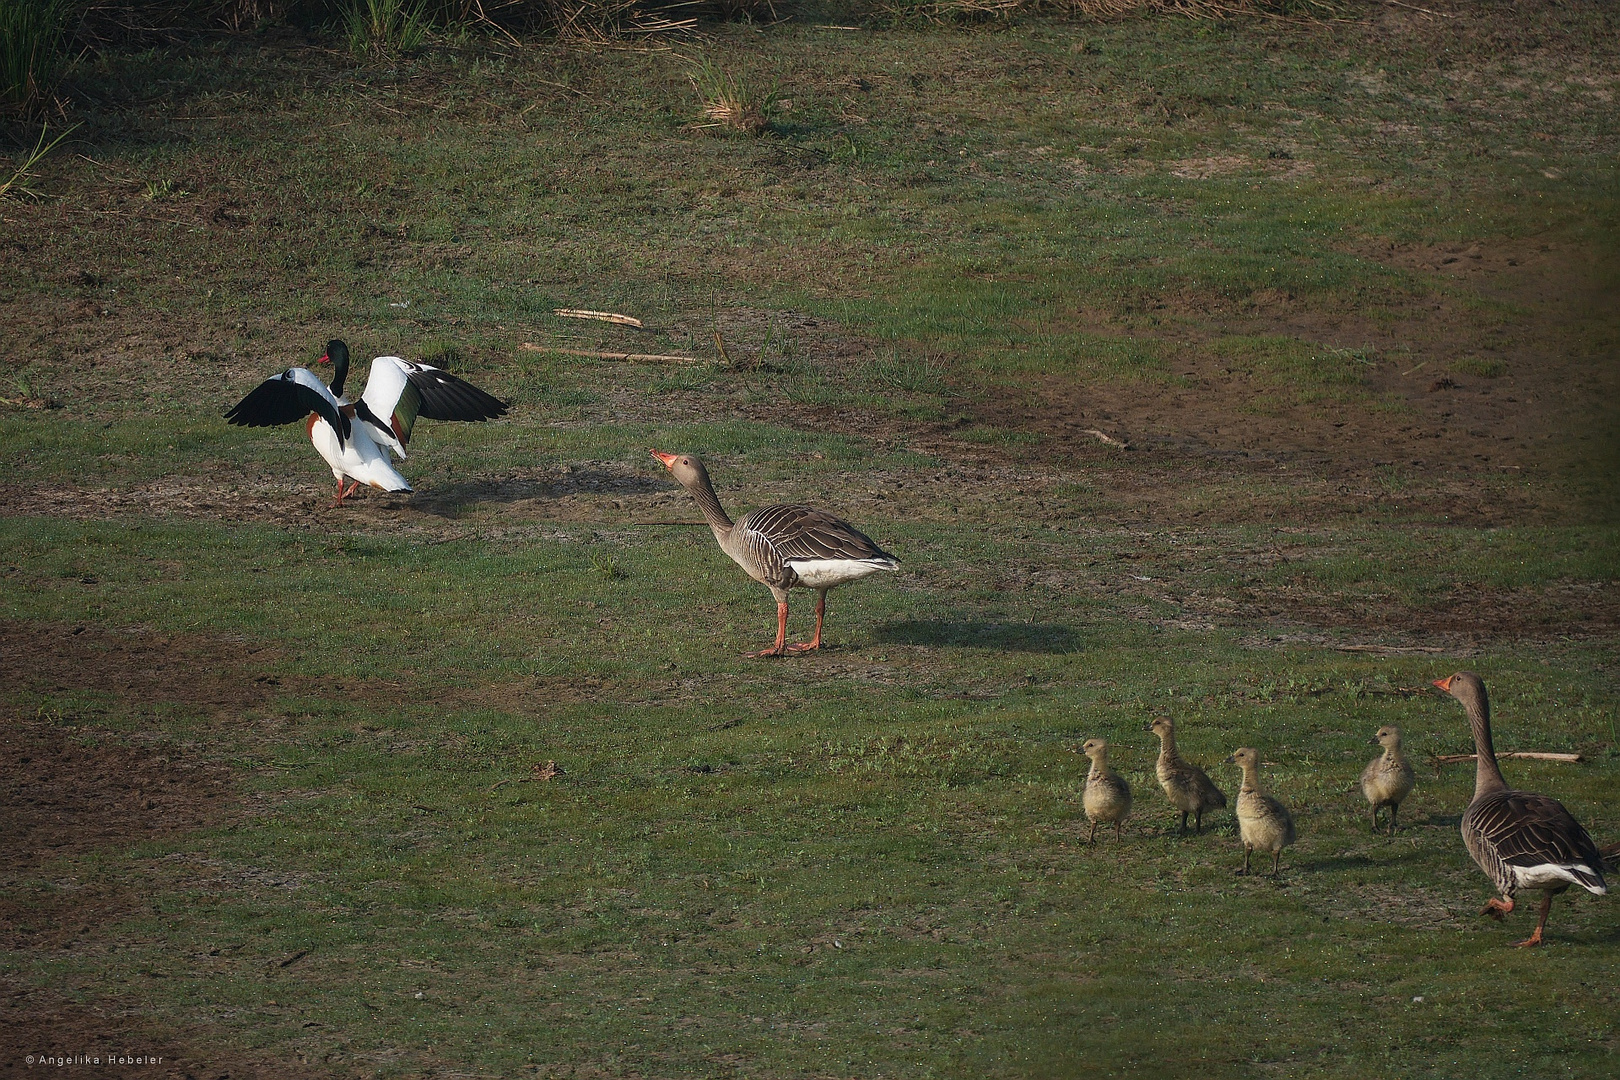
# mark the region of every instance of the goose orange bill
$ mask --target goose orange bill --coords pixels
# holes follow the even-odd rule
[[[1451,687],[1451,683],[1455,676],[1449,676],[1443,679],[1433,681],[1432,685],[1437,687],[1444,691],[1449,692]]]
[[[650,449],[650,454],[657,459],[668,468],[672,468],[679,455],[675,454],[662,452],[655,449]]]

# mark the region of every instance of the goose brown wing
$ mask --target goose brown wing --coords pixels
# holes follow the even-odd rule
[[[1601,883],[1603,857],[1587,832],[1560,802],[1547,796],[1510,790],[1476,804],[1466,814],[1467,821],[1502,861],[1512,866],[1531,867],[1551,864],[1572,868],[1583,866]]]
[[[800,505],[773,505],[754,511],[738,523],[738,527],[762,537],[772,545],[778,558],[785,561],[804,559],[875,560],[896,561],[868,537],[846,521],[820,510]]]

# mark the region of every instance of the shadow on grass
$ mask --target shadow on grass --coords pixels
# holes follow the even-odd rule
[[[949,647],[982,648],[1024,652],[1068,653],[1081,649],[1081,638],[1073,628],[1054,624],[1003,623],[974,620],[902,620],[881,625],[873,630],[873,640],[882,643]]]
[[[473,505],[493,503],[509,504],[527,500],[557,498],[574,494],[635,495],[669,489],[668,481],[656,476],[642,477],[613,472],[590,470],[576,470],[561,478],[513,478],[467,481],[443,485],[418,493],[411,501],[412,509],[446,518],[456,518]]]

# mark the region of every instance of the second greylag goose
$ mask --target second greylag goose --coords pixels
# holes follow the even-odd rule
[[[1158,717],[1146,728],[1159,736],[1161,747],[1156,764],[1156,776],[1171,803],[1181,814],[1178,832],[1184,834],[1188,815],[1194,815],[1196,830],[1201,833],[1202,813],[1226,807],[1226,797],[1202,769],[1186,761],[1180,756],[1176,746],[1173,721],[1168,717]]]
[[[1546,796],[1510,789],[1501,773],[1493,748],[1488,697],[1482,679],[1474,672],[1459,672],[1433,683],[1462,703],[1468,715],[1476,747],[1476,778],[1474,795],[1461,821],[1461,834],[1469,854],[1502,893],[1502,899],[1490,898],[1481,912],[1500,921],[1515,909],[1514,895],[1520,889],[1543,890],[1537,926],[1530,938],[1515,944],[1522,947],[1540,946],[1553,898],[1574,883],[1599,896],[1606,893],[1602,855],[1587,832],[1560,802]]]
[[[1372,809],[1374,832],[1379,831],[1378,812],[1380,808],[1389,807],[1388,834],[1394,836],[1398,806],[1415,786],[1415,772],[1404,754],[1400,729],[1392,724],[1380,728],[1371,741],[1383,747],[1385,751],[1367,765],[1360,778],[1361,788]]]
[[[1227,760],[1228,764],[1238,764],[1242,771],[1242,780],[1235,811],[1245,852],[1242,874],[1249,873],[1252,850],[1259,849],[1273,854],[1273,878],[1279,873],[1281,851],[1296,841],[1296,832],[1291,813],[1282,803],[1260,789],[1258,772],[1259,756],[1254,748],[1239,748]]]
[[[774,645],[747,656],[778,656],[820,648],[827,591],[880,571],[897,571],[899,561],[846,521],[821,510],[801,505],[772,505],[754,511],[734,523],[722,508],[702,461],[694,456],[651,450],[652,456],[668,468],[673,478],[691,494],[724,552],[755,580],[769,587],[777,603],[777,627]],[[815,634],[808,643],[786,645],[788,591],[796,586],[817,591]]]
[[[1105,823],[1114,823],[1117,837],[1122,837],[1123,823],[1130,814],[1132,797],[1129,784],[1109,767],[1107,760],[1108,743],[1103,739],[1093,738],[1083,743],[1082,750],[1091,761],[1083,795],[1083,809],[1091,824],[1088,843],[1094,842],[1098,826]]]

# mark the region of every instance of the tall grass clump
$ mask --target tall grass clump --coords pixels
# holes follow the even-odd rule
[[[388,56],[415,51],[423,45],[430,27],[430,16],[426,9],[426,0],[351,0],[343,21],[350,50],[357,56]]]
[[[702,58],[690,61],[688,77],[702,104],[703,114],[710,123],[704,126],[724,127],[754,135],[762,134],[768,126],[770,113],[775,106],[778,95],[776,87],[762,93],[755,88],[742,76],[726,70],[710,59]]]
[[[0,109],[14,114],[33,115],[43,108],[55,86],[65,61],[66,29],[72,10],[72,0],[0,0]]]

